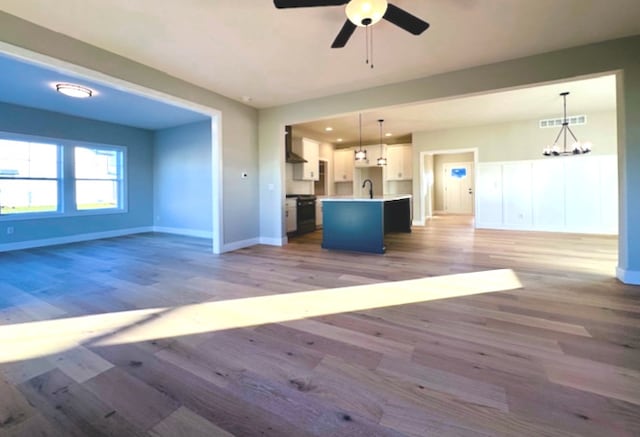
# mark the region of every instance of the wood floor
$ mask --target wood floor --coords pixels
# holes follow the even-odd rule
[[[209,241],[163,234],[148,234],[0,254],[0,436],[465,436],[640,436],[640,287],[622,285],[614,277],[618,244],[613,237],[474,230],[466,217],[438,218],[408,234],[389,235],[385,256],[322,251],[320,231],[296,238],[286,247],[257,246],[218,256],[209,253]]]

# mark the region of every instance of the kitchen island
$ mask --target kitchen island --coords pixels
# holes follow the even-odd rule
[[[411,195],[384,195],[371,198],[355,197],[331,197],[323,198],[323,231],[322,248],[375,253],[384,253],[386,249],[384,242],[384,235],[389,232],[411,232]]]

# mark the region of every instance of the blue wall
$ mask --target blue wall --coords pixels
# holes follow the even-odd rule
[[[206,121],[155,131],[154,152],[154,225],[163,228],[169,228],[186,232],[195,232],[201,235],[210,235],[212,231],[212,186],[211,121]]]
[[[75,140],[127,147],[128,212],[124,213],[84,216],[35,219],[0,220],[0,243],[17,243],[32,240],[67,237],[80,234],[122,230],[141,227],[149,227],[153,225],[153,132],[147,130],[91,120],[4,103],[0,103],[0,131],[4,132],[39,136],[55,139]],[[6,229],[9,225],[15,229],[13,234],[7,236]]]

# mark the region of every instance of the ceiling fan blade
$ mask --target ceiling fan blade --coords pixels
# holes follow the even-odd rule
[[[425,31],[430,25],[426,22],[419,18],[392,4],[390,2],[383,17],[386,20],[411,33],[415,35],[418,35]]]
[[[309,7],[334,6],[343,5],[349,2],[349,0],[274,0],[274,4],[276,8],[288,8]]]
[[[341,48],[345,46],[349,39],[356,29],[356,25],[352,23],[348,18],[344,24],[331,46],[331,48]]]

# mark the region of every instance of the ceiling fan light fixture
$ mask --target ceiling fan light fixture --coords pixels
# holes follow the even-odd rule
[[[351,0],[347,5],[345,11],[348,18],[351,22],[357,26],[364,27],[372,25],[380,21],[386,12],[388,5],[387,0]]]

